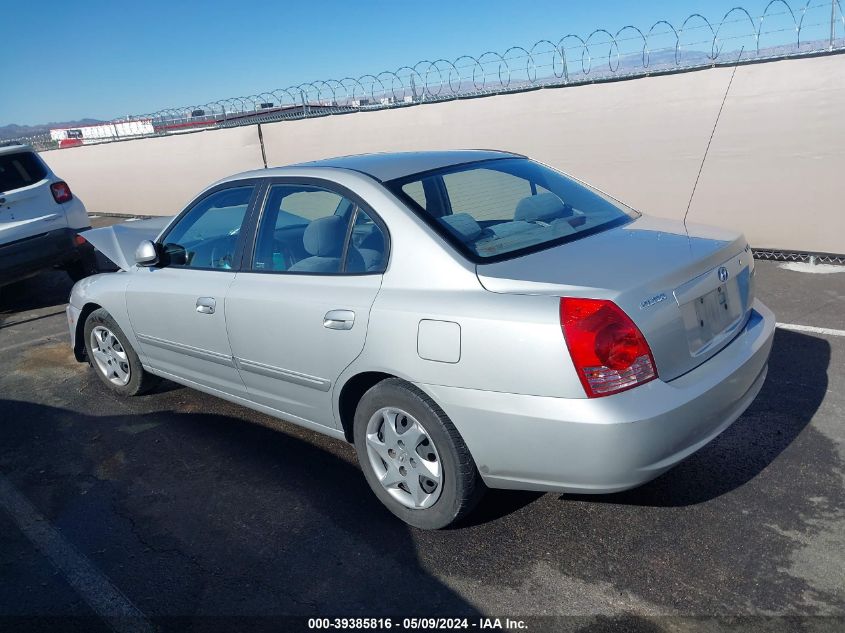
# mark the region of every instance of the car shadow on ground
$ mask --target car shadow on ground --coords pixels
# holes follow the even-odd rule
[[[0,288],[0,324],[9,321],[18,321],[21,317],[20,313],[56,306],[64,306],[67,302],[73,283],[65,271],[58,270],[50,270]]]
[[[386,511],[370,491],[357,466],[352,448],[340,443],[327,450],[309,442],[310,433],[276,432],[272,419],[223,403],[225,415],[166,410],[123,415],[87,415],[66,409],[20,401],[0,400],[4,418],[0,468],[78,550],[87,556],[153,621],[167,628],[229,629],[234,617],[256,617],[250,628],[284,630],[283,615],[365,617],[384,615],[408,617],[447,613],[451,616],[477,617],[478,610],[421,566],[411,529]],[[68,473],[66,477],[52,478],[44,471]],[[164,394],[175,402],[179,395]]]
[[[830,344],[824,339],[800,333],[778,329],[775,334],[766,382],[752,405],[739,419],[712,442],[654,481],[632,490],[608,495],[560,495],[562,500],[576,499],[604,503],[667,507],[699,504],[720,496],[742,486],[756,477],[787,449],[811,421],[824,400],[828,386],[828,368],[831,356]]]
[[[460,529],[468,527],[479,526],[501,519],[528,506],[544,495],[545,493],[528,491],[488,489],[476,508],[465,518],[452,526],[451,529]]]

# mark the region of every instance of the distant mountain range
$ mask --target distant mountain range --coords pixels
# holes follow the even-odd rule
[[[29,137],[38,135],[48,133],[51,128],[83,126],[101,123],[103,121],[87,118],[75,121],[56,122],[34,125],[25,125],[9,124],[4,126],[0,126],[0,140],[16,139],[23,137]]]

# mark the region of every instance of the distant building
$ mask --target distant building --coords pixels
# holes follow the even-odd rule
[[[102,142],[147,135],[156,133],[151,120],[147,119],[107,122],[85,126],[50,129],[50,135],[51,139],[58,142],[60,148]]]

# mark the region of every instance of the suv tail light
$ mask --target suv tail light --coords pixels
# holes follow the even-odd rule
[[[56,202],[61,204],[72,200],[73,196],[69,187],[66,182],[60,181],[51,184],[50,186],[51,192]]]
[[[560,321],[566,343],[587,396],[591,398],[611,395],[645,383],[657,377],[654,360],[647,342],[633,321],[613,301],[581,298],[560,298]]]

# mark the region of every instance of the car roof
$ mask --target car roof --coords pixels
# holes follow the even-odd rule
[[[34,149],[30,146],[25,144],[13,143],[8,144],[0,143],[0,154],[12,153],[29,152],[34,152]]]
[[[278,167],[271,167],[243,172],[226,177],[210,185],[208,189],[223,184],[253,178],[269,178],[277,176],[304,176],[316,178],[321,176],[320,171],[345,170],[356,172],[381,182],[385,182],[417,174],[458,165],[463,165],[481,161],[511,158],[527,158],[523,155],[511,152],[492,150],[445,150],[443,151],[391,152],[351,155],[299,163]]]
[[[362,154],[339,157],[295,164],[290,166],[301,168],[323,167],[347,169],[363,173],[377,180],[384,182],[427,171],[485,160],[524,156],[508,152],[492,150],[449,150],[443,151],[396,152]]]

